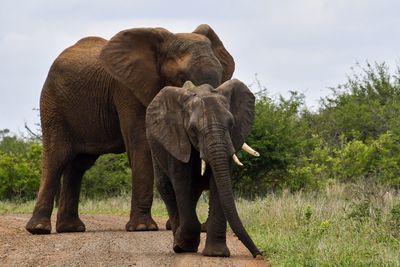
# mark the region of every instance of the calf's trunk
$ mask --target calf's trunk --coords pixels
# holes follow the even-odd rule
[[[262,254],[255,245],[245,229],[239,217],[234,200],[231,179],[231,174],[226,144],[214,144],[209,149],[208,158],[213,174],[217,188],[224,214],[233,231],[239,239],[251,253],[255,257]]]

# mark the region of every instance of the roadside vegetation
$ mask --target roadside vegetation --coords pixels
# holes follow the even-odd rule
[[[273,265],[294,266],[400,266],[400,67],[392,72],[385,64],[368,64],[355,66],[345,82],[331,89],[331,95],[322,99],[317,110],[311,110],[305,105],[304,96],[294,90],[288,98],[272,98],[264,87],[257,82],[252,86],[253,92],[258,90],[254,126],[246,142],[262,154],[258,159],[240,152],[238,155],[245,166],[235,170],[234,188],[238,198],[238,205],[245,224],[258,245],[266,252],[268,259]],[[39,186],[41,146],[40,135],[17,136],[6,129],[0,131],[0,214],[15,213],[30,213]],[[87,214],[112,214],[129,215],[130,171],[126,155],[103,155],[83,178],[81,212]],[[159,217],[167,217],[163,203],[156,198],[153,213]],[[203,220],[207,214],[206,196],[199,204],[199,215]]]

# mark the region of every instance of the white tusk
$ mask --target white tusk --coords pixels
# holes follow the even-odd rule
[[[242,151],[243,150],[251,155],[255,156],[257,157],[261,155],[256,151],[250,147],[250,146],[245,143],[244,143],[242,147]]]
[[[232,157],[235,163],[240,166],[244,166],[243,165],[235,154],[234,153]]]
[[[202,158],[201,163],[201,176],[203,176],[205,172],[206,168],[206,163]]]

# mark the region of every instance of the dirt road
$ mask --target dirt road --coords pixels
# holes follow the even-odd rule
[[[87,231],[82,233],[55,234],[39,236],[31,235],[23,228],[29,217],[28,215],[6,215],[0,217],[0,266],[155,266],[159,267],[168,266],[266,266],[263,260],[257,260],[252,258],[250,253],[246,249],[234,236],[229,236],[228,243],[232,256],[228,258],[216,258],[204,257],[199,253],[195,254],[175,254],[172,250],[172,233],[163,229],[156,232],[124,232],[125,217],[100,215],[90,216],[81,216],[86,225]],[[204,247],[205,234],[202,234],[202,241],[199,248],[200,253]],[[165,220],[158,220],[159,227],[165,226]],[[55,224],[53,220],[53,229]]]

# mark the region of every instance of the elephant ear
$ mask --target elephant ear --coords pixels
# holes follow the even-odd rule
[[[158,68],[158,57],[160,44],[173,34],[162,28],[135,28],[133,29],[125,30],[118,33],[108,41],[108,42],[103,48],[100,54],[100,59],[105,69],[115,78],[133,91],[136,97],[140,100],[143,105],[147,106],[162,87],[162,84]]]
[[[222,42],[214,31],[210,26],[206,24],[201,24],[203,25],[200,25],[195,29],[193,33],[195,33],[200,34],[205,36],[211,41],[212,45],[213,52],[220,62],[223,68],[224,69],[222,78],[222,82],[229,80],[232,76],[235,69],[235,63],[232,56],[229,53],[225,48]]]
[[[253,94],[247,86],[243,83],[237,79],[233,79],[225,82],[219,87],[217,89],[219,93],[225,96],[230,104],[230,111],[234,117],[235,123],[231,131],[231,139],[236,152],[237,151],[240,150],[246,138],[250,132],[252,126],[254,115],[255,102],[255,98]]]
[[[146,115],[146,129],[148,138],[153,138],[160,144],[175,158],[185,163],[189,161],[191,153],[191,144],[184,128],[184,121],[183,104],[191,95],[181,88],[168,86],[162,89],[156,96],[147,108]]]

